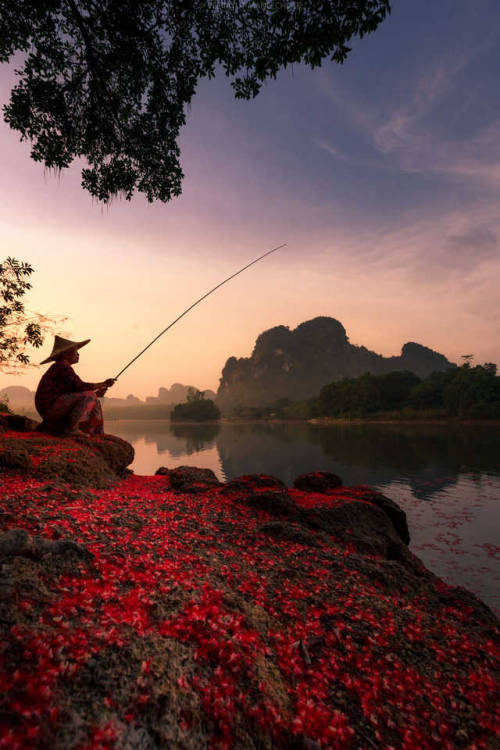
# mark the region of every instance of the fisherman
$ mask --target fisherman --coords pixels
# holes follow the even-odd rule
[[[76,435],[84,433],[94,435],[103,434],[103,419],[101,405],[98,397],[102,397],[108,388],[115,384],[115,379],[111,378],[99,383],[82,382],[71,366],[79,361],[79,349],[89,343],[90,339],[79,342],[74,342],[55,335],[52,354],[40,363],[54,362],[42,377],[38,386],[35,397],[35,406],[43,420],[38,430],[57,435]]]

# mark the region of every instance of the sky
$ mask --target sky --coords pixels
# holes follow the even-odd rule
[[[224,74],[200,83],[180,139],[184,177],[182,196],[167,203],[148,204],[141,195],[102,206],[80,187],[82,164],[75,163],[57,177],[29,158],[29,145],[0,120],[0,237],[2,253],[30,263],[35,269],[25,301],[27,309],[68,319],[55,330],[66,338],[91,341],[81,352],[77,372],[87,382],[112,377],[189,305],[233,272],[278,244],[288,245],[249,269],[201,303],[130,367],[107,394],[116,397],[157,395],[158,387],[178,382],[216,390],[226,358],[250,356],[257,335],[275,325],[295,326],[320,314],[340,319],[351,342],[387,356],[399,354],[404,342],[417,341],[460,363],[462,354],[473,354],[475,363],[500,362],[500,210],[500,101],[497,94],[500,71],[500,3],[496,0],[395,0],[391,14],[373,35],[351,42],[352,51],[342,67],[328,61],[314,70],[294,64],[265,85],[256,100],[237,101]],[[0,373],[0,388],[18,384],[34,390],[47,365],[29,368],[18,375]],[[15,78],[12,64],[0,65],[0,101],[6,104]],[[53,338],[48,334],[42,349],[28,352],[35,364],[51,354]]]

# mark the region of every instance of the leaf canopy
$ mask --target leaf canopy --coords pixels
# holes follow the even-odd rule
[[[240,0],[83,0],[0,0],[0,63],[20,52],[23,62],[9,102],[4,108],[4,116],[9,125],[32,143],[31,157],[50,168],[64,169],[76,158],[83,158],[88,165],[82,171],[82,186],[98,199],[106,202],[119,193],[130,199],[136,190],[145,194],[148,200],[167,201],[181,193],[182,174],[178,137],[199,79],[213,77],[220,66],[225,71],[238,98],[249,99],[257,95],[264,81],[289,64],[301,62],[316,68],[327,58],[342,64],[349,53],[348,40],[374,31],[390,10],[389,0],[310,0],[303,2]]]

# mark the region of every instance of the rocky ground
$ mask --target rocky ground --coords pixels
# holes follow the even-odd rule
[[[130,750],[162,748],[311,749],[469,749],[498,747],[498,633],[496,617],[475,596],[461,588],[452,588],[429,572],[407,548],[409,537],[404,514],[393,502],[366,488],[344,488],[333,475],[315,474],[297,479],[293,489],[266,475],[240,477],[222,485],[208,470],[162,469],[155,477],[137,477],[126,470],[134,455],[130,445],[114,437],[63,439],[17,430],[0,415],[0,602],[0,748],[123,748]]]

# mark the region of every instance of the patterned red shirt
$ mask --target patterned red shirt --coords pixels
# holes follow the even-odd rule
[[[80,379],[71,366],[71,365],[63,361],[55,361],[42,377],[39,383],[35,396],[35,405],[38,412],[44,419],[49,416],[51,407],[58,397],[64,394],[93,390],[95,384],[85,382]]]

